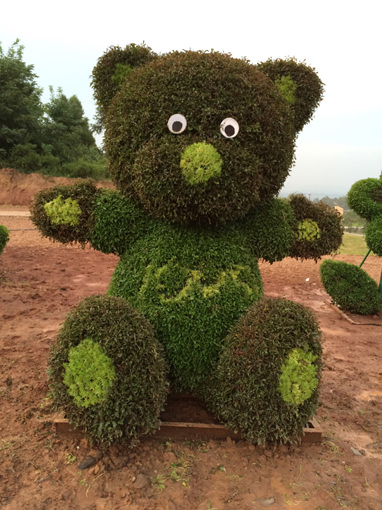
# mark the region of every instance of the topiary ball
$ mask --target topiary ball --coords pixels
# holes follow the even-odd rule
[[[263,444],[269,441],[278,441],[282,443],[297,442],[301,436],[303,428],[316,410],[321,369],[321,350],[319,326],[312,312],[301,305],[287,300],[266,298],[253,305],[228,336],[215,372],[212,383],[213,390],[205,400],[215,409],[219,417],[228,428],[240,431],[245,439],[255,444]]]
[[[0,255],[9,239],[9,231],[5,226],[1,225],[0,226]]]
[[[377,282],[358,266],[340,261],[336,261],[328,259],[323,262],[320,267],[321,278],[324,288],[338,306],[346,311],[362,315],[369,315],[377,313],[382,309],[382,294],[379,292]]]
[[[166,364],[164,360],[161,344],[155,338],[150,323],[138,312],[132,308],[121,298],[106,296],[92,296],[79,304],[67,317],[55,343],[51,350],[48,369],[51,394],[55,407],[63,411],[71,424],[84,429],[89,439],[96,443],[108,445],[118,440],[134,445],[140,437],[158,428],[160,413],[164,406],[168,390]]]

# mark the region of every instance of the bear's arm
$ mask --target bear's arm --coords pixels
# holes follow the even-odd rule
[[[249,218],[249,223],[246,228],[251,240],[252,246],[256,257],[272,263],[289,256],[301,259],[312,259],[317,260],[322,256],[336,251],[342,243],[343,228],[341,216],[332,208],[322,203],[313,203],[303,196],[297,195],[287,199],[273,199],[251,214]]]
[[[313,259],[316,261],[324,255],[328,255],[337,251],[340,247],[342,243],[343,231],[343,219],[341,214],[335,209],[322,202],[314,203],[309,200],[303,195],[292,195],[290,198],[290,204],[293,210],[297,223],[297,227],[295,231],[295,238],[291,248],[291,256],[302,260],[307,259]]]
[[[148,219],[144,212],[140,210],[118,192],[106,189],[99,189],[88,179],[77,184],[69,186],[59,186],[40,191],[35,197],[31,210],[31,219],[44,237],[67,244],[79,243],[84,246],[88,242],[96,249],[106,253],[122,254],[130,244],[136,240],[147,227]]]

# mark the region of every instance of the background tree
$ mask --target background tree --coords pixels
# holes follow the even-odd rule
[[[60,87],[55,95],[52,87],[50,101],[44,105],[41,101],[42,89],[37,86],[36,77],[33,71],[34,66],[25,64],[23,60],[23,47],[17,40],[5,54],[0,44],[0,166],[8,166],[24,172],[39,172],[54,175],[63,175],[73,177],[89,177],[100,178],[106,175],[106,158],[98,148],[79,99],[74,95],[67,99]]]
[[[6,161],[12,158],[12,153],[15,147],[19,146],[20,150],[39,150],[41,146],[41,122],[43,114],[43,106],[41,102],[42,89],[38,87],[36,80],[37,76],[33,72],[34,66],[25,64],[23,60],[23,52],[24,48],[17,39],[5,54],[0,43],[0,159]]]

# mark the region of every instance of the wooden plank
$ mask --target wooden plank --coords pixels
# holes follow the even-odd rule
[[[207,440],[211,439],[216,440],[224,440],[229,437],[235,440],[241,439],[240,435],[227,429],[222,425],[218,424],[162,421],[159,429],[152,436],[159,439],[188,440],[194,440],[196,439]],[[322,439],[322,431],[316,419],[312,418],[307,427],[303,428],[301,440],[301,445],[319,444]],[[75,428],[69,424],[68,420],[62,417],[56,417],[53,421],[55,428],[56,435],[82,436],[85,432]]]

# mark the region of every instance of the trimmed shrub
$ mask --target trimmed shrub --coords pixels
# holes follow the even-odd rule
[[[205,400],[229,429],[239,431],[245,439],[255,444],[277,441],[283,443],[297,442],[301,436],[303,428],[314,413],[318,404],[319,383],[322,363],[319,326],[312,312],[301,305],[284,299],[266,298],[252,306],[227,337],[219,361],[211,378],[211,386],[206,388]]]
[[[292,245],[294,241],[297,224],[293,211],[288,200],[284,199],[272,199],[263,206],[256,210],[254,214],[250,215],[248,219],[248,227],[245,234],[250,237],[253,244],[253,248],[257,257],[272,263],[276,261],[280,261],[284,258],[290,255]]]
[[[0,256],[5,246],[9,239],[9,231],[6,226],[0,225]]]
[[[109,290],[109,294],[123,297],[146,316],[153,325],[157,338],[164,344],[170,367],[171,380],[175,389],[185,391],[195,391],[203,384],[219,354],[223,340],[229,329],[251,304],[262,297],[263,291],[257,260],[253,254],[252,242],[246,235],[245,227],[234,225],[220,229],[185,229],[158,222],[145,237],[137,241],[123,256],[114,273]]]
[[[218,224],[241,218],[250,211],[277,194],[284,182],[294,158],[295,134],[291,109],[274,84],[261,72],[247,61],[216,52],[176,51],[152,60],[131,72],[108,108],[106,119],[105,147],[110,159],[110,173],[119,190],[136,202],[140,202],[151,216],[183,224]],[[199,178],[186,181],[180,168],[181,156],[189,146],[203,142],[216,150],[223,161],[220,175],[205,182]],[[179,135],[172,134],[167,127],[168,118],[177,113],[184,115],[187,121],[187,129]],[[240,130],[236,138],[228,139],[220,133],[220,125],[225,118],[234,118],[239,124]],[[193,166],[187,159],[187,167]],[[194,158],[196,151],[190,149]]]
[[[121,256],[136,240],[144,235],[148,228],[149,222],[146,214],[137,206],[117,192],[112,190],[103,189],[100,192],[95,203],[94,212],[94,224],[89,235],[89,240],[94,248],[105,253],[113,253]]]
[[[48,369],[51,394],[55,407],[63,411],[72,425],[84,428],[89,439],[96,443],[108,445],[118,441],[134,445],[139,438],[154,431],[159,426],[159,416],[165,402],[168,390],[166,364],[164,360],[162,347],[155,337],[151,325],[140,313],[130,307],[123,299],[105,296],[92,296],[81,303],[68,315],[51,350]]]
[[[322,255],[329,254],[338,250],[342,243],[343,230],[343,224],[341,215],[334,209],[322,202],[317,203],[313,203],[303,195],[291,195],[290,199],[290,203],[298,223],[295,239],[291,252],[291,256],[304,260],[312,258],[317,261]]]
[[[91,84],[94,90],[94,97],[96,101],[98,110],[99,122],[101,122],[97,127],[100,133],[106,112],[106,111],[112,100],[122,85],[129,73],[136,67],[140,66],[153,59],[157,56],[150,48],[143,45],[130,44],[124,48],[117,46],[112,46],[105,51],[104,55],[99,58],[92,72],[92,80]]]
[[[317,75],[314,68],[310,67],[304,63],[297,62],[293,57],[288,59],[269,59],[265,62],[258,64],[258,68],[263,72],[276,84],[288,103],[290,104],[294,114],[295,130],[299,131],[310,121],[316,108],[323,98],[324,89],[324,85]]]
[[[382,308],[382,295],[379,293],[377,283],[363,270],[358,266],[340,261],[336,261],[328,259],[323,262],[320,267],[321,278],[324,288],[338,306],[346,311],[362,315],[368,315],[378,313]]]
[[[377,255],[382,257],[382,215],[373,220],[367,225],[366,230],[366,237],[365,235],[367,246]]]
[[[77,184],[70,186],[59,186],[43,190],[36,194],[31,210],[31,219],[43,235],[53,240],[56,240],[66,244],[77,242],[83,245],[88,241],[89,233],[92,229],[94,224],[94,216],[93,211],[100,192],[91,180],[83,180]]]
[[[382,178],[368,178],[356,182],[352,186],[347,195],[347,200],[349,207],[355,211],[360,216],[368,220],[372,220],[377,217],[382,215]]]

